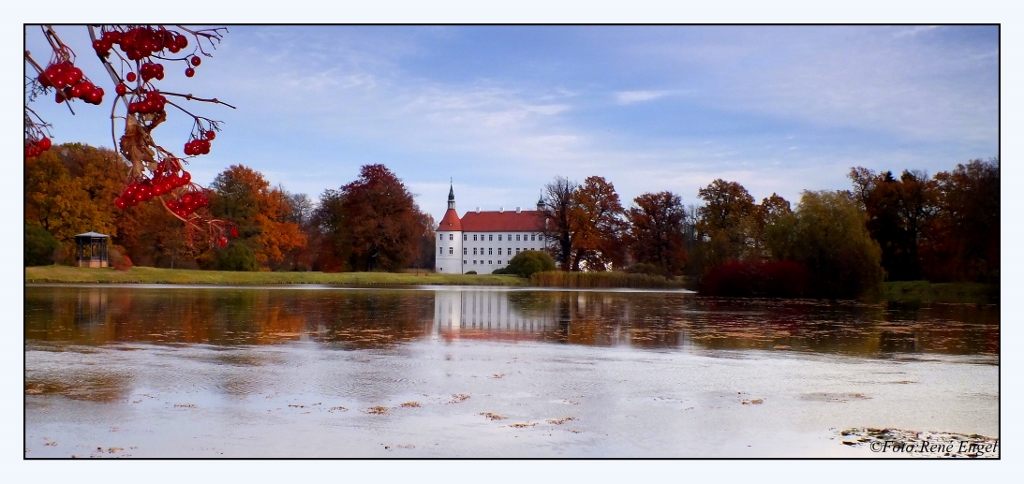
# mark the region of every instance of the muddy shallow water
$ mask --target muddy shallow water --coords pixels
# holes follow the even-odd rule
[[[684,457],[831,456],[904,457],[843,443],[844,428],[886,428],[998,437],[999,307],[940,305],[900,308],[854,303],[710,299],[679,292],[573,291],[473,288],[362,289],[304,288],[220,288],[132,286],[28,286],[25,298],[25,457]]]

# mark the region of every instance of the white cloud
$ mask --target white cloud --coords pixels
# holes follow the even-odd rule
[[[625,105],[657,99],[671,94],[671,91],[654,91],[649,90],[645,91],[627,91],[617,92],[615,96],[617,104]]]

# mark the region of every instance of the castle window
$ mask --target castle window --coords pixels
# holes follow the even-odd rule
[[[492,248],[488,248],[488,255],[493,255],[493,250]]]
[[[502,255],[502,250],[499,246],[498,251],[498,255]]]
[[[477,248],[473,248],[473,255],[477,255]]]
[[[516,254],[519,254],[520,252],[520,248],[516,248]]]
[[[449,234],[449,241],[452,241],[453,239],[453,234]]]
[[[493,241],[493,235],[488,235],[488,241]]]
[[[463,240],[466,241],[468,240],[468,235],[466,234],[463,235]]]
[[[439,255],[443,255],[443,247],[439,247]]]
[[[464,246],[463,251],[463,255],[468,255],[468,248],[465,248]]]
[[[531,241],[535,241],[536,240],[536,236],[535,234],[531,234]]]
[[[498,236],[498,241],[502,241],[502,236],[500,233]]]
[[[516,241],[520,241],[520,236],[518,233],[516,236]]]
[[[492,265],[492,261],[490,260],[488,260],[488,265]]]
[[[510,255],[512,254],[512,249],[510,248],[507,249],[507,254]]]
[[[499,260],[497,261],[498,265],[500,265],[503,263],[501,262],[503,261]]]
[[[512,241],[512,236],[513,235],[509,234],[508,233],[507,238],[508,241]]]
[[[477,235],[474,234],[473,239],[475,241],[477,241]]]
[[[453,247],[449,247],[449,255],[453,255]]]
[[[464,265],[467,265],[467,260],[465,260],[463,261]]]
[[[443,240],[443,234],[439,234],[439,240]]]

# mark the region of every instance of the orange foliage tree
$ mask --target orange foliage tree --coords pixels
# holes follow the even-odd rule
[[[277,188],[272,188],[260,173],[241,165],[233,165],[216,177],[211,185],[211,211],[215,217],[232,220],[234,225],[229,228],[232,236],[238,237],[238,243],[249,244],[258,263],[266,267],[282,262],[287,251],[306,246],[307,238],[297,223],[289,220],[292,210],[287,194]]]

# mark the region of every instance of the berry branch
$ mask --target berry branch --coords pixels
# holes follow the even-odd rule
[[[188,162],[155,143],[151,132],[167,119],[166,105],[170,104],[193,119],[193,129],[183,151],[188,158],[208,153],[222,122],[197,115],[168,100],[166,95],[236,108],[217,99],[161,91],[153,84],[164,79],[164,63],[185,63],[185,77],[192,78],[203,61],[200,56],[213,57],[207,49],[215,49],[227,31],[225,27],[195,30],[184,27],[103,25],[87,27],[94,51],[113,83],[116,96],[110,114],[112,139],[127,168],[126,186],[113,204],[121,210],[157,198],[161,205],[185,224],[188,245],[201,234],[212,244],[226,246],[226,235],[237,236],[237,229],[229,222],[214,218],[209,212],[208,190],[191,181],[191,176],[182,166]],[[49,63],[43,68],[26,50],[25,59],[37,75],[27,79],[28,103],[53,89],[55,103],[66,103],[73,114],[72,101],[78,98],[89,104],[102,104],[104,89],[93,84],[75,64],[77,60],[74,51],[63,42],[52,27],[43,25],[41,29],[52,51]],[[35,157],[50,148],[49,125],[25,104],[25,157]],[[124,120],[123,134],[117,138],[119,118]],[[120,108],[125,111],[124,117],[117,114]]]

